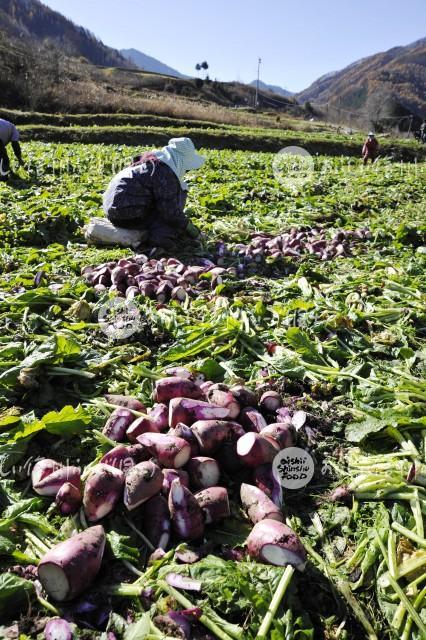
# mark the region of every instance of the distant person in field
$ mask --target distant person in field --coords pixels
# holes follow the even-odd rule
[[[19,141],[20,136],[18,131],[14,124],[4,119],[0,119],[0,181],[6,181],[10,174],[10,162],[7,149],[9,142],[20,165],[23,165],[22,153]]]
[[[378,156],[379,144],[373,132],[370,132],[367,138],[364,143],[362,151],[363,161],[364,165],[366,165],[370,159],[373,164],[375,162]]]
[[[146,230],[148,234],[147,242],[153,247],[172,248],[180,237],[188,236],[194,238],[198,237],[200,233],[187,217],[184,212],[188,188],[184,178],[187,171],[199,169],[205,163],[205,158],[198,154],[192,141],[188,138],[172,138],[164,149],[151,151],[135,158],[133,164],[116,175],[110,183],[104,195],[103,205],[106,216],[115,227]]]

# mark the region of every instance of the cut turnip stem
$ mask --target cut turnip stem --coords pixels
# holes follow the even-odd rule
[[[213,404],[227,408],[229,412],[229,417],[232,419],[237,418],[240,413],[241,409],[240,403],[236,400],[234,396],[227,386],[223,384],[215,384],[210,387],[207,393],[208,401]]]
[[[73,636],[73,632],[69,622],[64,619],[58,618],[52,618],[46,625],[44,631],[44,636],[45,640],[72,640]]]
[[[255,468],[253,478],[255,483],[258,488],[269,497],[276,506],[281,507],[283,502],[282,492],[282,488],[281,486],[274,476],[271,464],[264,464]]]
[[[151,455],[141,444],[136,444],[131,446],[118,445],[105,454],[99,462],[119,469],[125,473],[131,468],[140,462],[150,459]]]
[[[250,432],[239,438],[237,445],[237,454],[245,464],[252,467],[256,467],[262,464],[271,463],[279,451],[280,449],[278,445],[274,445],[271,441],[256,433]]]
[[[170,573],[166,575],[166,582],[170,585],[178,589],[200,592],[201,590],[201,582],[176,573]]]
[[[31,477],[32,485],[38,485],[42,480],[55,471],[59,469],[64,465],[51,459],[46,458],[37,462],[34,466],[32,470]]]
[[[192,372],[188,369],[184,367],[170,367],[166,369],[165,368],[165,372],[168,377],[175,377],[182,378],[190,380],[193,380],[193,376]]]
[[[210,454],[218,450],[222,443],[230,437],[231,430],[228,422],[219,420],[199,420],[192,425],[191,429],[198,441],[201,453],[206,454]]]
[[[187,465],[187,470],[189,475],[191,488],[197,490],[204,489],[218,485],[220,474],[219,467],[215,459],[207,457],[199,456],[190,459]]]
[[[178,469],[187,463],[191,454],[191,448],[187,441],[181,438],[167,434],[153,433],[146,433],[138,436],[137,441],[145,447],[158,461],[161,467]]]
[[[201,400],[205,398],[204,394],[198,385],[190,379],[176,376],[171,376],[171,377],[160,379],[155,384],[154,398],[156,402],[166,403],[172,399],[182,397],[197,400]]]
[[[203,512],[205,523],[208,524],[219,522],[225,518],[230,516],[230,509],[227,488],[215,486],[205,489],[195,494],[195,497]]]
[[[56,601],[64,601],[73,599],[89,587],[100,570],[105,544],[105,533],[103,527],[98,525],[87,529],[50,549],[41,560],[38,566],[38,576],[45,591]]]
[[[186,540],[195,540],[201,537],[204,532],[204,522],[202,510],[192,493],[176,478],[172,483],[169,495],[169,508],[171,516],[173,529],[177,537]]]
[[[110,439],[119,442],[125,440],[126,432],[130,425],[135,419],[135,417],[131,410],[126,408],[121,408],[115,410],[108,419],[102,431],[103,434]]]
[[[240,495],[242,504],[253,524],[265,519],[276,520],[282,522],[283,520],[283,515],[281,509],[275,505],[273,501],[268,496],[255,486],[243,483],[240,489]]]
[[[163,481],[162,494],[167,497],[168,497],[170,490],[171,484],[174,480],[178,478],[184,486],[189,487],[189,477],[188,472],[182,469],[166,469],[168,468],[162,470],[163,474]]]
[[[236,399],[242,407],[256,407],[258,403],[257,397],[255,393],[251,390],[241,385],[237,385],[230,388],[230,390]]]
[[[161,491],[163,482],[163,475],[160,468],[151,461],[146,461],[138,464],[129,471],[125,477],[124,504],[128,510],[132,510],[142,504]]]
[[[35,492],[40,495],[54,497],[62,486],[66,483],[70,483],[80,489],[80,471],[79,467],[69,466],[67,467],[61,467],[47,475],[33,486]]]
[[[304,426],[306,422],[307,416],[306,412],[302,410],[299,410],[294,413],[291,419],[293,425],[296,430],[297,431],[298,431]]]
[[[261,413],[252,407],[245,407],[242,411],[240,417],[240,421],[242,425],[245,429],[249,431],[253,431],[259,433],[263,428],[267,426],[267,422]]]
[[[108,403],[121,406],[121,407],[141,412],[146,412],[146,408],[144,404],[137,399],[136,397],[132,396],[128,396],[116,394],[106,394],[104,397]]]
[[[174,398],[170,401],[169,408],[169,424],[172,429],[180,422],[190,426],[195,422],[201,420],[207,420],[224,419],[229,417],[229,413],[228,409],[221,407],[199,400],[190,399],[181,397],[182,398]]]
[[[155,549],[159,548],[165,550],[169,544],[171,532],[171,525],[170,514],[167,501],[162,495],[156,495],[148,500],[143,507],[143,525],[142,530]]]
[[[80,489],[70,483],[64,483],[56,494],[55,502],[61,515],[65,516],[73,514],[77,512],[82,502],[82,497]]]
[[[296,434],[295,429],[292,424],[284,423],[274,423],[266,426],[260,433],[260,435],[271,440],[272,444],[277,444],[282,449],[289,447],[295,446],[296,442]]]
[[[200,446],[197,438],[191,427],[189,427],[183,423],[179,423],[174,429],[169,430],[169,434],[177,437],[182,438],[190,445],[191,451],[191,457],[199,456],[200,450]]]
[[[95,522],[111,513],[121,498],[124,486],[124,472],[112,466],[100,463],[94,466],[91,470],[85,484],[83,499],[84,512],[86,517],[89,522]]]
[[[279,393],[272,391],[266,391],[261,397],[259,403],[261,409],[268,413],[275,413],[282,405],[282,399]]]
[[[300,540],[293,530],[283,523],[269,519],[265,519],[256,524],[247,539],[247,545],[249,554],[253,559],[271,564],[277,566],[285,566],[289,564],[302,571],[305,567],[306,563],[306,552]]]

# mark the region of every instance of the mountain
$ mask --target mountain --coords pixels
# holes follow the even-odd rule
[[[294,95],[294,93],[287,90],[279,86],[267,84],[259,80],[259,89],[262,91],[266,91],[274,93],[283,97],[290,97]],[[250,86],[256,87],[257,83],[257,80],[255,80],[250,83]]]
[[[64,16],[48,7],[38,0],[0,0],[0,30],[10,36],[33,44],[38,43],[43,43],[47,41],[59,47],[63,53],[76,57],[83,57],[95,65],[134,68],[134,65],[121,55],[118,51],[107,46],[88,30],[75,24]]]
[[[178,71],[172,68],[153,57],[149,56],[138,50],[131,48],[129,49],[122,49],[120,52],[122,56],[128,59],[140,69],[154,73],[168,75],[182,78],[186,77]]]
[[[426,117],[426,37],[406,46],[400,46],[362,59],[348,66],[342,70],[324,75],[303,91],[297,94],[296,98],[301,102],[309,101],[319,105],[327,103],[343,109],[361,112],[373,116],[392,117],[412,113],[420,117]]]

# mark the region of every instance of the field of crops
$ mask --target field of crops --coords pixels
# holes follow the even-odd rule
[[[112,174],[125,165],[138,149],[123,146],[35,143],[24,145],[29,168],[0,189],[0,621],[1,638],[100,638],[104,640],[150,638],[332,640],[420,640],[426,637],[426,306],[426,169],[424,163],[401,164],[382,157],[375,166],[362,167],[355,158],[317,156],[313,173],[303,184],[278,181],[272,169],[274,154],[237,151],[206,151],[208,161],[201,171],[190,177],[189,210],[204,234],[201,244],[181,246],[173,256],[187,265],[201,265],[206,259],[226,269],[219,279],[204,272],[192,295],[181,301],[133,297],[141,318],[137,330],[125,339],[106,338],[97,313],[115,293],[94,288],[81,274],[82,269],[131,257],[132,250],[86,247],[81,229],[90,217],[99,213],[102,194]],[[104,426],[115,406],[104,394],[134,396],[151,408],[154,386],[170,367],[184,367],[195,379],[248,387],[259,396],[273,389],[279,408],[259,407],[266,422],[290,424],[297,446],[308,451],[316,464],[312,481],[303,489],[284,489],[279,499],[284,521],[298,535],[307,555],[304,570],[261,562],[244,544],[253,526],[252,512],[241,505],[240,484],[254,485],[259,476],[251,464],[226,464],[219,455],[220,485],[229,490],[230,516],[204,527],[203,535],[184,541],[175,520],[170,546],[153,561],[147,502],[131,510],[119,501],[100,522],[106,531],[106,545],[97,575],[74,598],[57,599],[37,579],[37,564],[56,544],[93,525],[87,504],[64,516],[55,494],[34,490],[34,465],[47,457],[63,465],[79,467],[86,494],[93,467],[121,440],[105,433]],[[294,251],[246,252],[255,235],[268,234],[268,239],[288,230]],[[309,234],[320,238],[322,253],[303,248]],[[82,571],[90,574],[92,560],[76,555]],[[58,617],[67,622],[54,623],[46,635],[45,624]],[[185,614],[170,617],[170,610],[186,610]],[[226,443],[236,458],[235,442]]]

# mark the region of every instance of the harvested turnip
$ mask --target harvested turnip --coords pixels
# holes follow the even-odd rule
[[[282,449],[296,445],[296,433],[292,424],[284,423],[272,423],[261,430],[260,435],[271,440],[272,444],[277,444]]]
[[[140,417],[133,421],[127,430],[126,435],[130,442],[137,442],[137,437],[143,433],[150,432],[160,432],[165,430],[168,426],[168,407],[164,404],[161,403],[154,406],[145,417]]]
[[[187,398],[197,400],[201,400],[205,397],[200,387],[191,380],[186,378],[175,376],[161,379],[156,382],[155,387],[154,398],[156,402],[165,403],[174,398]]]
[[[121,470],[106,464],[99,463],[92,468],[85,484],[83,499],[83,504],[86,517],[89,522],[96,522],[110,513],[120,500],[123,492],[124,484],[124,474]]]
[[[195,422],[201,420],[211,420],[229,418],[229,413],[228,409],[221,407],[202,401],[180,397],[181,398],[174,398],[170,401],[169,408],[169,425],[173,428],[180,422],[190,426]]]
[[[282,505],[282,487],[274,476],[271,464],[264,464],[255,468],[253,478],[256,486],[271,499],[273,503],[279,507]]]
[[[189,477],[188,472],[182,469],[168,469],[166,468],[162,470],[163,474],[163,481],[162,492],[166,497],[169,495],[171,484],[174,480],[178,478],[184,486],[189,487]]]
[[[230,390],[234,397],[239,403],[243,407],[256,407],[258,403],[256,394],[251,390],[241,385],[237,385],[230,388]]]
[[[285,566],[289,564],[296,567],[299,570],[304,570],[306,562],[306,552],[300,540],[293,530],[283,523],[275,520],[265,519],[256,524],[247,539],[247,545],[249,554],[253,559],[261,561],[277,566]]]
[[[200,451],[200,446],[197,438],[192,428],[182,423],[178,423],[174,429],[169,429],[169,434],[177,437],[182,438],[190,445],[191,453],[191,457],[199,455]]]
[[[259,405],[261,409],[268,413],[273,413],[277,411],[282,405],[282,399],[279,393],[271,390],[264,393],[262,395],[259,402]]]
[[[196,493],[195,497],[204,514],[204,519],[206,524],[216,523],[230,516],[230,509],[227,488],[214,486]]]
[[[129,427],[135,419],[135,417],[131,410],[123,407],[124,408],[117,409],[110,415],[102,431],[103,434],[110,439],[119,442],[125,440],[126,432]]]
[[[220,476],[220,472],[219,467],[215,459],[207,457],[199,456],[190,459],[187,465],[187,469],[189,476],[191,488],[198,490],[207,488],[217,486]]]
[[[52,618],[46,625],[44,631],[44,636],[45,640],[72,640],[73,636],[73,632],[71,626],[67,620],[59,618]]]
[[[80,489],[80,471],[79,467],[69,466],[67,467],[61,467],[58,469],[43,477],[43,479],[34,484],[33,488],[36,493],[40,495],[54,497],[62,486],[66,483],[70,483]]]
[[[263,428],[267,426],[267,422],[263,416],[259,411],[252,407],[245,407],[242,411],[240,417],[240,421],[242,425],[245,429],[249,431],[260,432]]]
[[[199,420],[192,425],[191,429],[198,441],[201,453],[206,454],[210,454],[216,451],[224,441],[228,439],[230,435],[230,429],[228,421],[214,420]]]
[[[128,510],[132,510],[142,504],[161,491],[163,482],[163,475],[160,468],[151,461],[146,461],[138,464],[131,469],[125,476],[124,503]]]
[[[161,466],[168,468],[173,468],[177,469],[185,465],[189,460],[191,453],[190,445],[183,439],[172,435],[156,433],[146,433],[138,436],[137,441],[145,447],[158,461]]]
[[[259,434],[250,431],[240,438],[237,443],[237,454],[246,465],[254,467],[267,463],[271,463],[280,449],[279,445],[275,445],[268,439]]]
[[[243,483],[240,489],[240,495],[242,504],[247,513],[248,517],[255,524],[266,518],[283,522],[283,515],[281,509],[275,505],[273,501],[268,496],[255,486]]]
[[[82,502],[82,497],[80,489],[68,482],[63,484],[56,495],[55,501],[61,515],[66,516],[76,513],[80,507]]]
[[[100,462],[119,469],[125,473],[131,468],[140,462],[150,459],[151,455],[141,444],[135,444],[131,446],[118,445],[108,452],[101,458]]]
[[[64,465],[51,459],[46,458],[39,461],[33,467],[31,475],[31,479],[33,487],[39,484],[42,480],[55,471],[59,469]]]
[[[227,408],[229,413],[229,417],[232,419],[236,418],[239,414],[241,410],[240,404],[226,385],[222,384],[217,384],[210,386],[207,395],[208,401],[215,405]]]
[[[190,380],[193,380],[193,376],[190,370],[184,367],[170,367],[165,370],[165,372],[168,377],[175,377],[182,378]]]
[[[148,500],[143,506],[143,521],[142,530],[155,549],[159,548],[165,550],[169,544],[171,532],[171,525],[170,514],[167,501],[162,495],[156,495]]]
[[[204,523],[202,510],[193,494],[177,479],[172,482],[169,497],[169,508],[171,516],[173,529],[177,537],[186,540],[195,540],[201,537],[204,532]]]
[[[73,599],[89,587],[100,570],[105,544],[105,533],[103,527],[98,525],[87,529],[80,533],[60,543],[47,552],[38,565],[38,576],[46,592],[56,601],[64,601]]]
[[[136,397],[132,396],[128,396],[116,394],[107,394],[104,396],[107,402],[114,405],[118,405],[122,407],[136,411],[145,412],[146,408],[144,404],[137,399]]]

